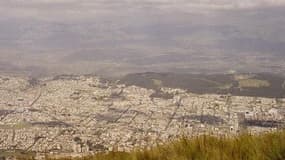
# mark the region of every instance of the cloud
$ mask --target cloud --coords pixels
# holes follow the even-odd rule
[[[122,9],[130,9],[126,7],[154,7],[161,8],[159,7],[166,8],[176,7],[185,8],[194,8],[217,9],[223,9],[246,8],[257,7],[278,6],[285,5],[285,0],[28,0],[30,1],[22,0],[13,0],[5,1],[1,0],[0,3],[2,8],[11,8],[34,9],[39,8],[48,10],[51,9],[64,9],[62,10],[77,9],[79,10],[84,9],[99,9],[101,8],[106,9],[116,7],[117,9],[121,8]]]
[[[221,7],[229,6],[236,7],[242,7],[240,8],[246,7],[271,6],[285,5],[285,0],[28,0],[30,1],[22,0],[10,0],[8,1],[4,1],[0,2],[2,4],[13,6],[20,6],[24,7],[42,5],[50,6],[53,5],[53,6],[58,5],[56,6],[65,5],[76,5],[91,6],[118,5],[147,5],[151,6],[168,5],[181,5],[185,6],[186,5],[201,6],[210,7],[214,6]]]
[[[2,15],[0,19],[8,19],[12,17],[21,18],[32,18],[44,20],[51,20],[55,21],[64,19],[66,20],[98,18],[106,16],[128,15],[129,14],[138,13],[157,12],[158,9],[161,14],[165,12],[170,12],[201,13],[205,13],[218,10],[231,10],[246,9],[282,6],[285,6],[285,0],[27,0],[0,0],[0,14]]]
[[[201,13],[208,13],[213,11],[226,10],[253,9],[257,8],[276,7],[285,6],[285,0],[27,0],[0,0],[0,19],[21,18],[30,18],[53,21],[61,21],[63,20],[67,22],[73,20],[79,19],[79,20],[100,18],[104,18],[107,16],[112,16],[116,17],[121,16],[127,16],[132,14],[157,13],[163,14],[167,12]]]
[[[269,57],[273,57],[275,64],[281,64],[281,59],[274,56],[284,54],[285,38],[285,17],[285,0],[0,0],[0,49],[8,51],[0,53],[0,59],[6,63],[11,63],[15,66],[21,64],[20,68],[31,65],[38,67],[51,68],[56,71],[67,66],[86,64],[83,68],[78,69],[82,71],[96,69],[105,71],[103,66],[121,65],[129,69],[148,67],[156,66],[161,69],[180,66],[185,68],[207,63],[215,65],[217,60],[220,64],[226,64],[224,68],[231,67],[233,62],[243,62],[242,58],[246,55],[264,56],[254,62],[261,65]],[[17,52],[12,56],[10,50]],[[21,57],[18,61],[14,61],[16,57]],[[205,64],[205,68],[211,68]],[[150,66],[150,62],[155,63]]]

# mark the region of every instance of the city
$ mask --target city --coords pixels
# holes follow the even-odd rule
[[[254,134],[274,131],[284,128],[285,120],[285,99],[279,99],[255,97],[246,97],[226,95],[206,94],[199,95],[187,92],[181,89],[162,88],[161,91],[173,96],[153,98],[154,90],[120,84],[101,79],[96,76],[81,76],[63,75],[39,80],[13,76],[0,76],[0,105],[1,109],[0,116],[0,146],[2,150],[20,150],[28,152],[36,152],[39,156],[47,154],[56,155],[72,155],[76,156],[107,151],[128,151],[134,148],[147,147],[173,139],[182,135],[195,136],[204,134],[218,136],[230,136],[246,131]]]

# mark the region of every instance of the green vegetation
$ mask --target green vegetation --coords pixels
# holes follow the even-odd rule
[[[159,91],[161,87],[172,88],[178,88],[183,89],[189,92],[197,94],[230,94],[236,96],[266,97],[269,98],[283,98],[285,89],[284,77],[272,74],[212,74],[187,74],[165,73],[159,73],[149,72],[147,73],[130,74],[121,78],[119,83],[129,86],[134,85],[149,89],[151,89]]]
[[[234,79],[237,81],[243,80],[250,79],[254,77],[255,77],[255,75],[243,74],[236,74],[238,75],[234,75]]]
[[[152,79],[154,85],[159,88],[162,87],[162,81],[157,79]]]
[[[196,80],[207,83],[213,86],[220,86],[223,84],[216,81],[204,78],[193,78],[191,79]]]
[[[20,122],[12,125],[0,125],[0,129],[12,129],[19,130],[20,129],[32,127],[30,126],[32,125],[26,122]]]
[[[89,156],[81,158],[73,159],[74,160],[285,160],[285,131],[281,132],[271,133],[255,136],[244,134],[236,137],[230,138],[220,138],[209,136],[202,136],[195,138],[190,139],[184,137],[164,145],[159,145],[151,149],[139,150],[134,151],[130,152],[119,152],[101,153],[93,156]],[[62,160],[68,160],[72,158],[63,158]]]
[[[16,150],[10,151],[4,150],[0,150],[0,159],[4,157],[15,157],[16,159],[27,160],[34,159],[34,158],[36,154],[33,152],[28,152],[21,150]]]
[[[239,87],[242,88],[254,88],[269,87],[270,85],[270,83],[269,82],[265,80],[251,79],[243,79],[245,80],[241,80],[237,83],[239,83]]]
[[[216,88],[223,90],[228,90],[232,88],[233,86],[233,84],[231,83],[227,84],[221,85],[220,86]]]

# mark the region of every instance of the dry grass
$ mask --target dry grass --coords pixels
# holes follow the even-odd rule
[[[253,136],[248,134],[244,134],[233,138],[220,138],[208,136],[203,136],[191,139],[184,137],[164,145],[159,145],[151,149],[139,150],[134,151],[130,152],[117,152],[103,153],[92,156],[80,158],[76,158],[72,160],[285,160],[285,131],[282,132],[270,133],[257,136]],[[73,158],[63,158],[62,160],[69,160]]]
[[[30,160],[34,159],[34,158],[36,154],[35,152],[28,152],[21,150],[8,151],[4,150],[0,150],[0,160],[1,158],[4,159],[4,157],[14,157],[16,159],[26,160]]]

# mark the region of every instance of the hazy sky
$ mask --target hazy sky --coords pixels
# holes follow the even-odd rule
[[[31,74],[89,73],[110,74],[120,74],[132,72],[155,71],[202,72],[226,72],[230,70],[260,72],[268,72],[285,73],[285,0],[0,0],[0,72],[7,72],[16,71]]]

